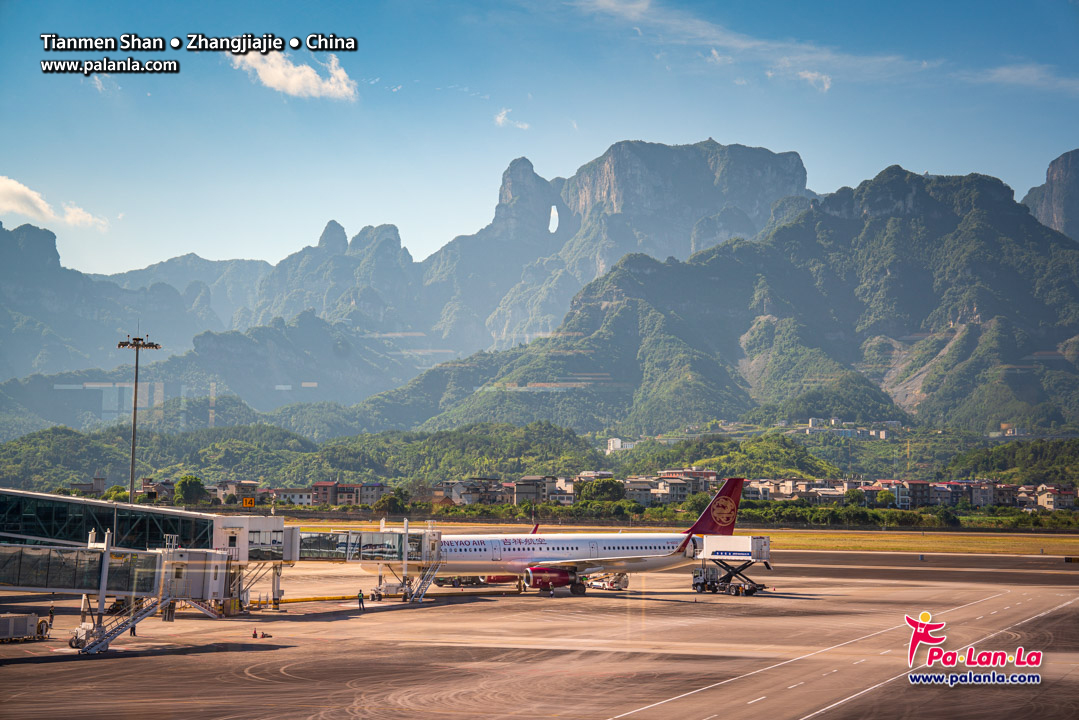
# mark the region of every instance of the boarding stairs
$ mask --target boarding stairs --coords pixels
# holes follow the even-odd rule
[[[413,592],[410,599],[410,603],[421,603],[427,591],[434,580],[443,564],[439,562],[427,566],[422,575],[419,583],[417,587]]]
[[[187,604],[213,619],[220,619],[224,617],[211,602],[207,601],[190,598],[185,598],[181,601]]]
[[[135,599],[133,608],[127,608],[122,613],[111,617],[99,627],[80,629],[72,641],[83,646],[79,648],[79,654],[94,654],[107,650],[111,642],[142,620],[154,614],[160,606],[171,601],[169,597],[146,597]]]

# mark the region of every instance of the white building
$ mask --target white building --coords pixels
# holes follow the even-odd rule
[[[607,442],[607,447],[606,454],[609,455],[618,450],[628,450],[634,448],[637,443],[634,441],[625,441],[619,438],[609,438]]]
[[[312,504],[312,491],[308,488],[290,488],[286,489],[276,489],[272,491],[278,501],[295,505],[306,505],[308,506]]]

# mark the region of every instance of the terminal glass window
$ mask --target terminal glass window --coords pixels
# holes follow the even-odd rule
[[[109,556],[109,574],[107,584],[107,589],[114,592],[127,593],[134,592],[142,594],[149,594],[154,592],[156,581],[157,557],[153,555],[132,553],[119,553],[111,552]]]
[[[104,539],[106,530],[113,530],[113,546],[136,549],[164,548],[166,535],[178,535],[181,547],[212,549],[213,519],[161,512],[139,506],[91,504],[80,498],[37,498],[0,492],[0,532],[32,539],[44,539],[85,544],[91,530],[96,531],[99,542]]]
[[[20,587],[95,592],[99,588],[101,565],[101,552],[86,549],[48,548],[32,548],[0,545],[0,587]]]
[[[399,533],[363,532],[362,537],[361,560],[368,561],[374,561],[385,560],[389,561],[400,560],[403,554],[402,543],[402,537]]]
[[[343,533],[300,532],[300,559],[315,559],[344,560],[348,542],[348,533]]]
[[[249,541],[248,556],[249,561],[279,561],[283,559],[283,544],[273,545],[272,540],[273,532],[268,530],[264,531],[248,530],[248,537]]]

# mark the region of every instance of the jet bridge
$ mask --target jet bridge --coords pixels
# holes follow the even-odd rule
[[[299,528],[285,528],[283,518],[273,516],[212,514],[168,507],[110,502],[94,499],[0,488],[0,543],[49,546],[58,552],[64,546],[85,548],[88,535],[104,538],[109,533],[114,554],[122,551],[130,557],[140,557],[147,551],[166,548],[169,538],[175,538],[176,547],[185,551],[210,550],[224,552],[228,558],[228,585],[220,608],[229,614],[241,611],[248,602],[251,586],[269,574],[272,585],[271,594],[275,609],[283,594],[281,588],[282,567],[298,560],[300,545]],[[48,557],[62,557],[54,553]]]
[[[93,532],[86,547],[22,545],[0,545],[0,589],[13,591],[83,594],[83,620],[69,644],[84,653],[92,654],[106,649],[111,641],[144,619],[159,611],[168,622],[173,619],[177,603],[183,602],[212,617],[220,617],[216,606],[228,596],[228,552],[202,549],[180,549],[176,535],[166,538],[166,548],[141,551],[113,547],[111,531],[106,531],[103,542],[97,542]],[[116,599],[111,607],[107,607],[107,597]]]
[[[410,529],[406,520],[403,528],[387,528],[383,520],[378,531],[358,530],[333,530],[326,532],[314,532],[304,531],[300,533],[298,556],[300,560],[331,561],[356,563],[376,569],[378,576],[378,584],[375,590],[375,598],[400,595],[406,601],[421,602],[441,566],[441,534],[430,521],[424,529]],[[385,576],[387,571],[396,581],[388,581]]]

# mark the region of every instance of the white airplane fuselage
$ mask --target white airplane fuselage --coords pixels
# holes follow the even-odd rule
[[[604,533],[597,534],[460,535],[443,536],[441,542],[442,575],[523,575],[527,568],[541,566],[563,566],[573,562],[584,572],[621,572],[628,573],[649,572],[691,564],[700,540],[694,537],[684,550],[687,537],[684,533]]]

